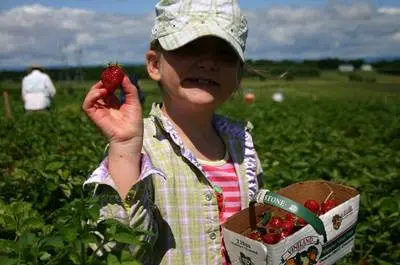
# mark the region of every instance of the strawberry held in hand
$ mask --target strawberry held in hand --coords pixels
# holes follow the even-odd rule
[[[104,86],[110,94],[114,92],[120,85],[121,84],[125,74],[122,67],[118,64],[109,64],[107,68],[102,72],[101,76],[101,80]]]

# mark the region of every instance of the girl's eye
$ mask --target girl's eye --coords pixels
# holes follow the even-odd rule
[[[191,43],[190,43],[186,45],[173,51],[175,54],[180,55],[190,55],[195,54],[199,52],[197,47]]]
[[[196,42],[192,42],[185,45],[184,46],[173,51],[171,52],[177,56],[187,57],[198,56],[205,53],[210,53],[210,52],[216,55],[221,61],[230,62],[235,61],[239,59],[238,55],[236,53],[231,47],[224,43],[213,48],[216,50],[210,51],[207,46],[202,44],[203,43]]]
[[[231,49],[229,48],[225,48],[220,50],[219,49],[218,54],[219,54],[225,59],[231,60],[235,60],[238,59],[238,55]]]
[[[236,56],[236,53],[231,49],[224,48],[224,49],[219,50],[219,53],[225,55],[232,56]]]

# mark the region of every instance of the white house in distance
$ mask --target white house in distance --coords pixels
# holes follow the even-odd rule
[[[372,65],[368,64],[364,64],[359,68],[363,71],[373,71],[373,69]]]
[[[343,65],[339,65],[338,70],[341,72],[353,72],[354,70],[354,66],[350,64],[341,64]]]

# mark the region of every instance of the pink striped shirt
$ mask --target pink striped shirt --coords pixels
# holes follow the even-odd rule
[[[230,217],[241,210],[241,206],[240,189],[238,176],[236,174],[235,169],[227,154],[223,160],[213,162],[200,160],[199,161],[202,165],[202,169],[204,170],[212,184],[221,188],[222,190],[222,194],[217,194],[218,206],[220,211],[219,215],[220,223],[222,224]],[[221,232],[221,240],[222,244],[221,248],[222,256],[222,265],[227,265],[228,263],[226,259],[226,252]]]

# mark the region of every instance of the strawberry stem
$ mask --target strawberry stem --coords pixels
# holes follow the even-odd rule
[[[330,198],[333,193],[332,189],[331,191],[327,197],[325,198],[324,203],[326,203],[329,198]]]

